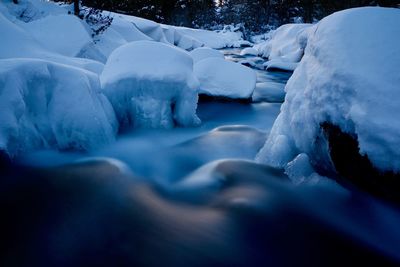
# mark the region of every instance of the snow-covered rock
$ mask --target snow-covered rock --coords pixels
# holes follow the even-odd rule
[[[80,19],[73,15],[58,15],[56,16],[50,15],[43,18],[25,24],[24,27],[36,40],[38,42],[49,51],[63,55],[73,57],[78,55],[82,48],[92,41],[92,40],[82,23]]]
[[[303,55],[307,43],[307,39],[309,34],[313,28],[311,24],[287,24],[280,27],[272,33],[270,39],[264,42],[255,45],[253,50],[257,50],[259,55],[269,59],[271,61],[265,66],[268,68],[277,68],[287,70],[292,70],[296,67],[296,63],[300,61]]]
[[[256,73],[251,69],[240,64],[227,61],[223,59],[214,57],[205,59],[198,62],[194,66],[194,72],[200,83],[200,93],[214,96],[238,99],[245,99],[250,98],[254,90],[256,83]]]
[[[28,150],[46,147],[65,149],[89,150],[114,141],[117,126],[117,122],[111,106],[107,99],[100,91],[99,77],[93,73],[76,68],[37,59],[2,59],[0,64],[0,148],[12,156]]]
[[[112,23],[103,33],[95,37],[95,44],[94,48],[98,50],[102,55],[104,59],[96,58],[98,60],[105,62],[113,50],[123,45],[133,41],[148,40],[153,40],[152,38],[140,31],[134,23],[126,19],[126,16],[115,13],[111,13],[111,17],[113,18]]]
[[[220,51],[210,48],[206,47],[201,47],[191,51],[190,54],[192,56],[194,63],[196,63],[201,60],[212,57],[221,58],[222,58],[223,60],[224,56]]]
[[[310,158],[311,163],[318,164],[321,158],[329,157],[327,149],[317,147],[322,143],[315,141],[322,138],[320,125],[325,122],[338,126],[343,132],[353,134],[357,137],[360,153],[367,156],[374,166],[380,170],[400,172],[400,124],[398,118],[400,111],[400,71],[400,10],[387,8],[370,7],[341,11],[325,18],[317,24],[314,32],[310,35],[304,57],[286,86],[286,99],[264,148],[258,155],[259,161],[282,167],[300,153],[305,152]]]
[[[155,128],[159,127],[170,128],[176,124],[184,126],[197,125],[200,121],[196,114],[198,81],[193,74],[193,60],[187,52],[173,46],[152,41],[137,41],[121,46],[110,55],[101,76],[101,81],[104,92],[110,100],[122,126],[146,127]]]
[[[92,60],[81,58],[68,57],[48,50],[33,37],[31,33],[8,19],[0,12],[0,36],[2,36],[0,54],[0,59],[17,58],[36,58],[68,65],[74,66],[97,73],[101,72],[104,66],[99,62]]]

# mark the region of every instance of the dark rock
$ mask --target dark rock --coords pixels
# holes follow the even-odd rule
[[[383,173],[373,166],[367,155],[361,155],[359,152],[359,145],[356,135],[343,132],[338,126],[325,122],[321,126],[328,142],[330,158],[338,175],[345,180],[370,193],[386,200],[400,204],[400,174],[388,171]]]

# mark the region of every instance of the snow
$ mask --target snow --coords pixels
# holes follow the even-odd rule
[[[76,68],[37,59],[2,59],[0,63],[0,115],[0,149],[5,151],[12,156],[29,150],[47,147],[57,148],[62,150],[66,149],[89,150],[114,141],[117,123],[111,106],[107,99],[100,92],[100,84],[97,76],[93,73]]]
[[[113,19],[112,24],[100,35],[95,37],[95,44],[94,48],[98,50],[102,56],[92,58],[105,63],[110,54],[117,48],[123,45],[133,41],[148,40],[154,40],[142,32],[137,28],[135,24],[125,19],[125,17],[116,13],[109,13],[104,12],[103,15],[110,15]]]
[[[294,64],[300,61],[303,55],[307,42],[308,35],[312,31],[313,27],[311,24],[285,24],[280,27],[270,34],[270,39],[264,42],[255,45],[253,49],[258,51],[257,55],[270,59],[265,68],[274,68],[292,71],[296,68],[297,64]],[[252,51],[253,54],[256,51]]]
[[[48,50],[63,55],[73,57],[77,55],[82,49],[85,46],[92,41],[88,33],[84,27],[81,20],[75,16],[71,15],[60,15],[56,16],[50,15],[26,24],[23,26],[40,44]]]
[[[248,48],[243,49],[240,54],[242,56],[248,55],[257,56],[259,55],[259,51],[256,49],[252,47],[248,47]]]
[[[266,70],[273,70],[275,69],[287,71],[293,71],[297,68],[298,64],[297,62],[287,62],[279,60],[273,59],[275,60],[270,60],[264,63],[263,65]]]
[[[367,7],[341,11],[325,18],[317,24],[314,32],[310,35],[304,57],[290,79],[285,89],[287,93],[284,104],[265,145],[257,157],[259,161],[277,166],[283,167],[297,155],[306,152],[312,164],[318,164],[318,160],[321,156],[315,141],[320,134],[320,123],[329,122],[340,127],[345,132],[357,135],[361,155],[367,155],[374,166],[381,170],[400,171],[400,152],[398,148],[400,141],[400,126],[398,122],[400,91],[398,87],[400,83],[400,10],[387,8]]]
[[[208,58],[197,62],[194,66],[194,72],[200,83],[200,93],[214,96],[218,96],[237,99],[245,99],[250,98],[254,90],[256,83],[256,73],[251,69],[236,63],[230,62],[220,58]]]
[[[201,60],[212,57],[225,59],[224,58],[224,55],[219,51],[211,48],[205,47],[200,47],[202,48],[198,48],[191,51],[190,54],[192,56],[194,63],[196,63]]]
[[[242,32],[227,30],[221,32],[211,31],[181,27],[175,27],[177,33],[185,36],[190,37],[200,42],[204,46],[216,49],[219,49],[229,47],[236,47],[249,46],[252,44],[247,41],[243,40]]]
[[[184,126],[198,125],[200,121],[196,115],[198,82],[193,73],[193,61],[188,53],[173,46],[152,41],[137,41],[122,46],[115,50],[108,59],[103,72],[100,77],[104,93],[108,96],[122,126],[129,126],[151,128],[163,127],[170,128],[176,124]]]
[[[270,82],[265,82],[257,83],[252,98],[253,102],[259,102],[263,101],[270,102],[278,102],[282,103],[284,101],[285,95],[284,89],[285,85],[284,83],[281,83],[269,81]]]
[[[11,21],[0,13],[0,35],[2,38],[0,53],[0,59],[17,58],[34,58],[43,59],[59,63],[77,67],[97,73],[101,72],[103,68],[103,64],[92,60],[86,59],[68,57],[49,51],[32,36],[31,33]],[[52,25],[46,25],[49,27]]]

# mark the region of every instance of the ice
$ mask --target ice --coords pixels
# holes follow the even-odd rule
[[[217,50],[210,48],[206,47],[203,47],[195,49],[189,53],[192,57],[195,64],[196,63],[201,60],[212,57],[225,59],[224,58],[224,55],[220,52]]]
[[[111,54],[100,77],[104,92],[110,99],[122,127],[129,126],[151,128],[170,128],[176,125],[187,126],[196,125],[201,123],[196,114],[198,81],[193,74],[193,60],[187,52],[173,46],[152,41],[136,41],[120,47]]]
[[[275,69],[279,70],[290,71],[294,71],[298,65],[298,63],[296,62],[287,62],[279,60],[273,59],[275,60],[270,60],[264,63],[263,66],[264,66],[266,70],[275,70]]]
[[[314,32],[310,35],[304,57],[286,86],[286,99],[264,148],[258,156],[259,161],[284,166],[299,153],[306,153],[314,164],[318,163],[321,151],[317,149],[315,141],[320,132],[320,123],[327,122],[339,126],[344,132],[355,134],[359,143],[360,153],[367,156],[375,167],[382,170],[400,171],[400,152],[398,148],[400,141],[400,125],[398,121],[400,92],[398,88],[400,81],[400,10],[387,8],[370,7],[353,9],[339,12],[325,18],[317,24]],[[277,142],[283,138],[286,142]]]
[[[98,76],[90,72],[68,66],[35,59],[2,59],[0,63],[0,149],[6,151],[11,157],[33,149],[53,147],[63,150],[67,149],[88,150],[96,148],[114,141],[116,132],[117,124],[112,108],[105,96],[101,94]]]
[[[245,99],[250,98],[254,90],[256,83],[256,73],[251,69],[236,63],[230,62],[220,58],[208,58],[197,62],[194,66],[194,72],[200,83],[200,93],[215,96],[237,99]]]
[[[273,82],[271,81],[269,82],[265,82],[257,83],[253,94],[252,99],[255,102],[259,102],[263,101],[268,102],[276,102],[281,103],[284,101],[285,95],[284,89],[285,85],[284,83]]]

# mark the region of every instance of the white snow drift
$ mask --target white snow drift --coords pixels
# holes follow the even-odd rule
[[[320,123],[329,122],[338,126],[345,132],[357,134],[361,154],[367,155],[375,167],[384,170],[400,171],[400,123],[398,117],[400,113],[400,71],[400,9],[370,7],[346,10],[327,17],[317,24],[314,32],[310,35],[304,57],[286,86],[287,96],[264,148],[258,155],[259,161],[282,167],[300,153],[307,153],[313,163],[319,157],[315,147],[315,141],[320,132]]]
[[[200,122],[196,114],[198,81],[193,74],[193,60],[187,52],[166,44],[149,41],[138,41],[121,46],[111,54],[105,66],[101,79],[103,90],[110,100],[122,126],[147,127],[153,128],[158,127],[170,128],[176,124],[186,126],[195,125]]]
[[[80,69],[36,59],[2,59],[0,64],[0,148],[12,156],[24,151],[46,147],[51,147],[61,149],[68,149],[89,150],[114,141],[117,123],[111,106],[105,96],[100,93],[100,85],[98,77],[93,73]]]
[[[194,71],[196,76],[200,82],[200,93],[201,93],[213,96],[218,96],[237,99],[243,99],[250,98],[254,90],[256,83],[256,73],[251,69],[236,63],[230,62],[220,58],[212,57],[197,62],[194,66]]]

